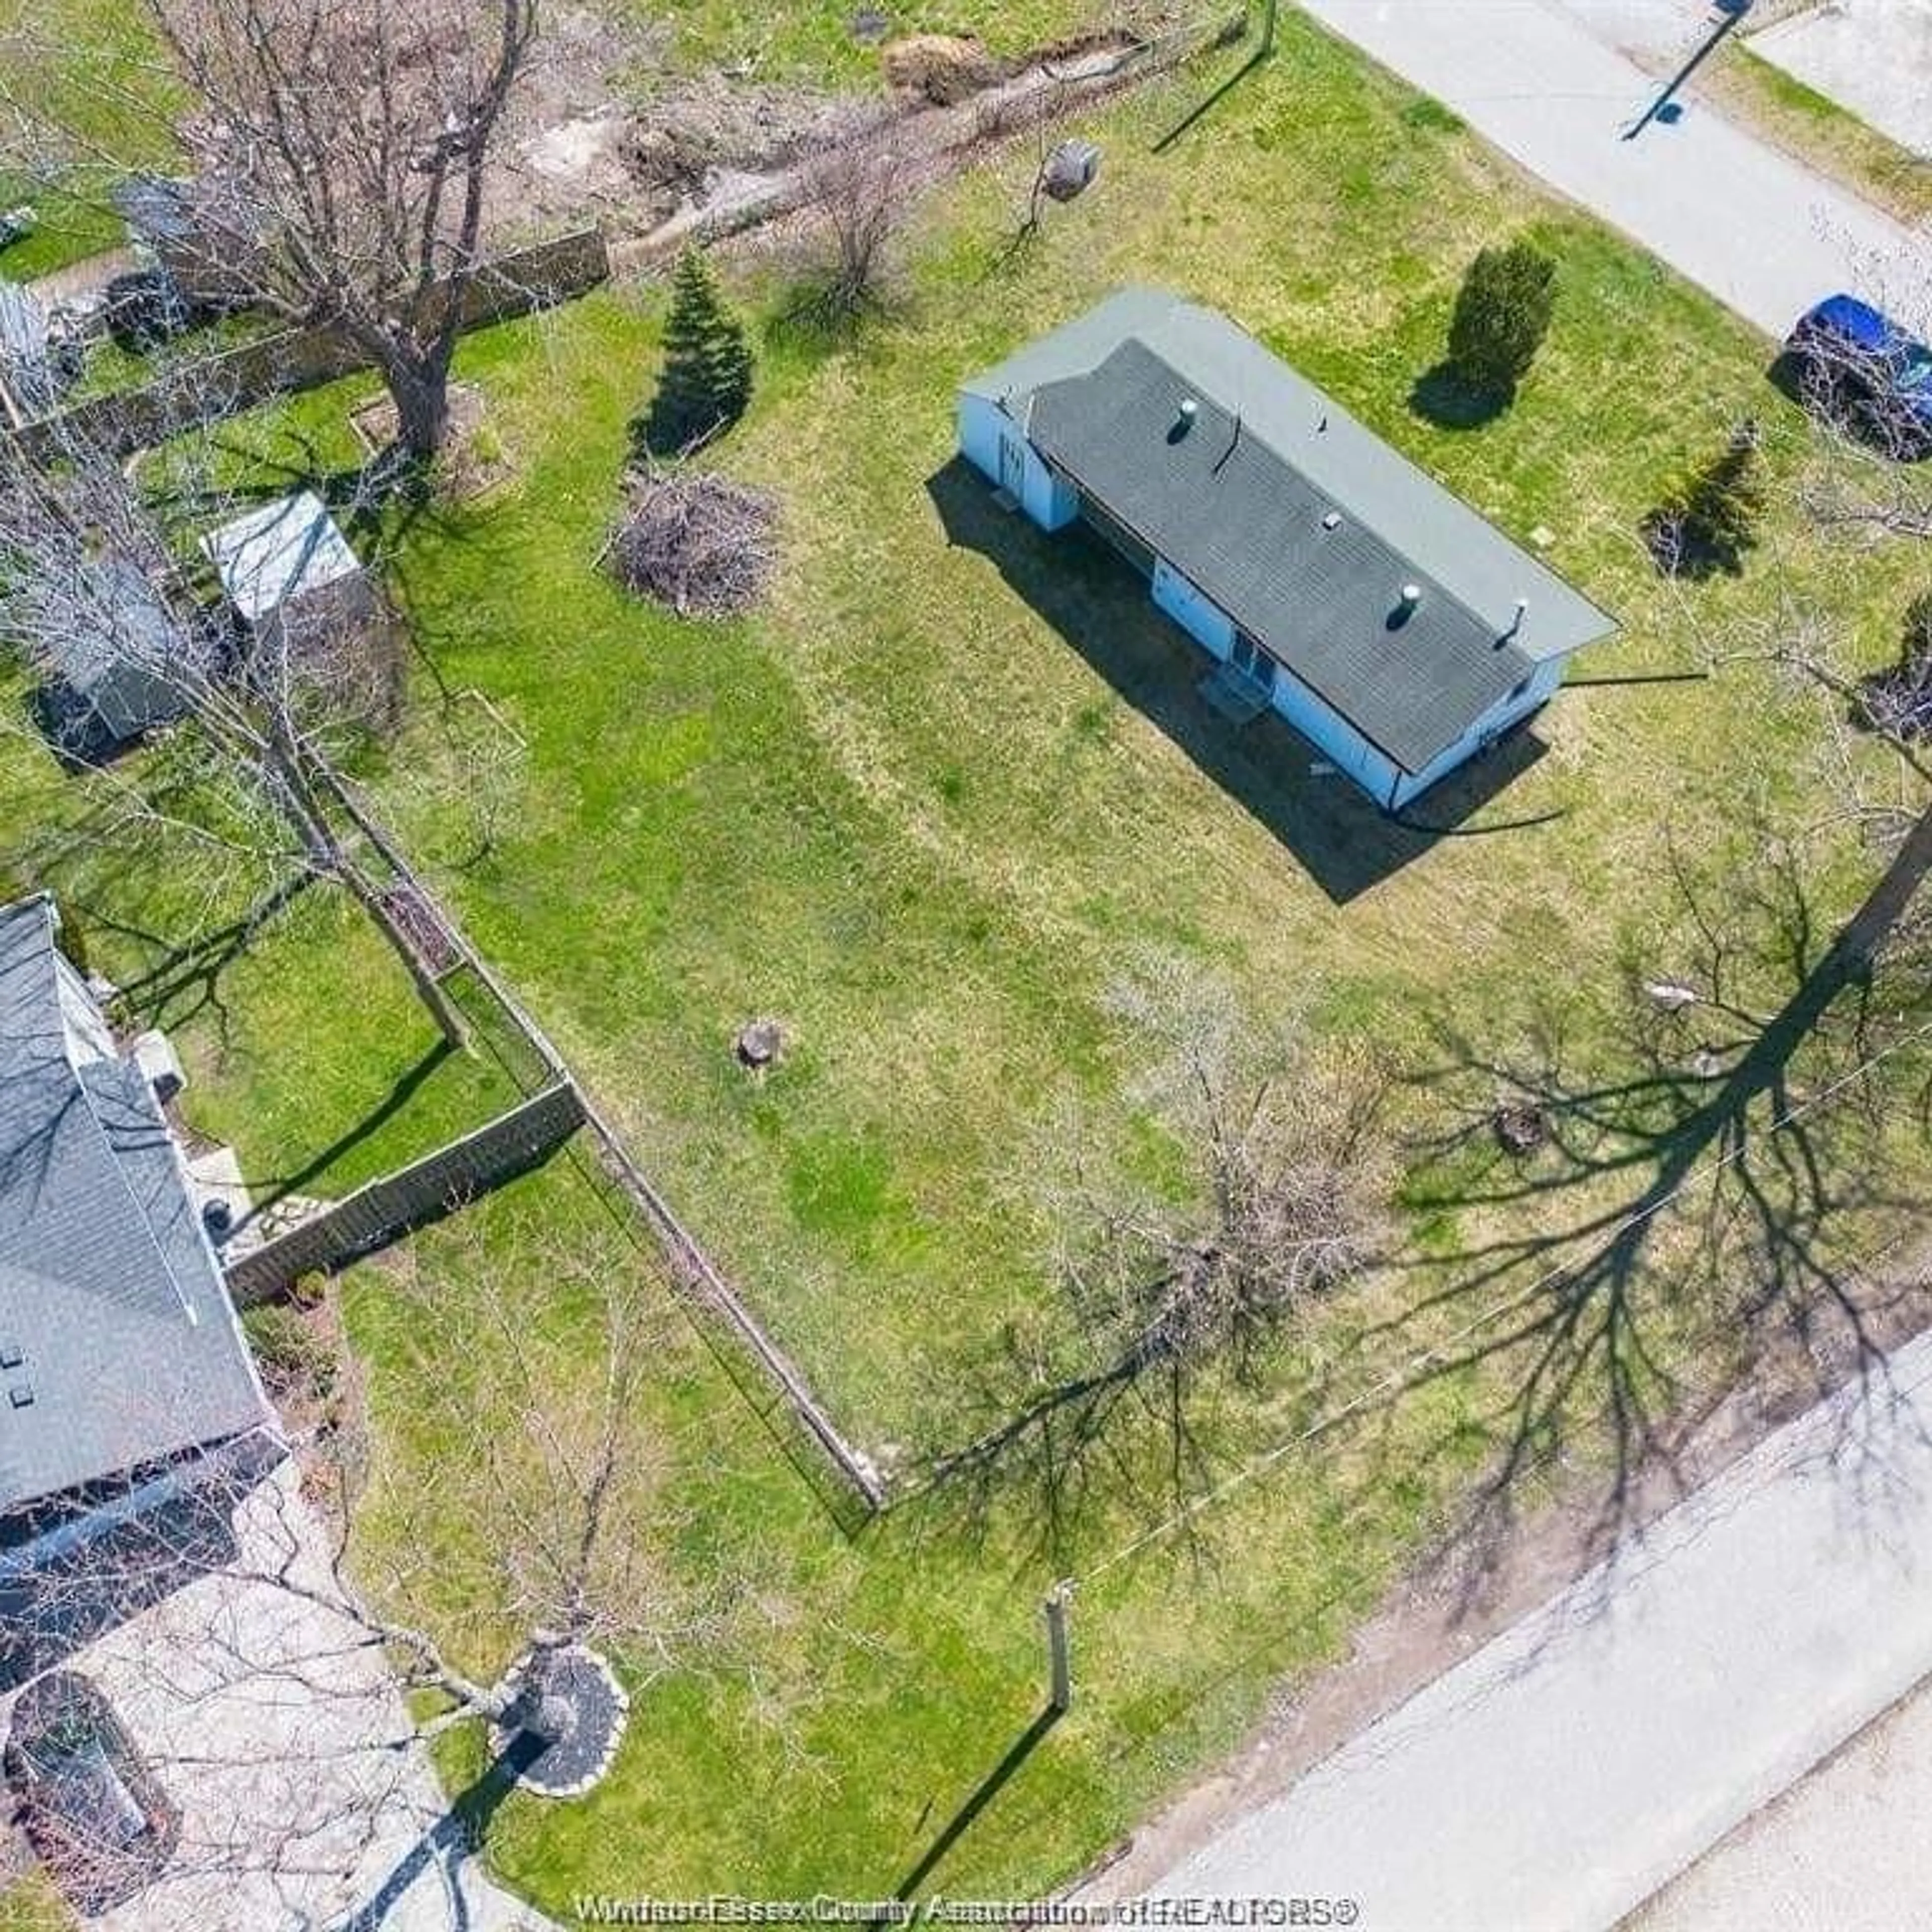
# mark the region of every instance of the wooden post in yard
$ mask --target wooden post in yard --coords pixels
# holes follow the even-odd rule
[[[1057,1714],[1064,1714],[1071,1707],[1072,1690],[1067,1616],[1072,1592],[1070,1583],[1063,1580],[1047,1595],[1043,1606],[1048,1636],[1049,1674],[1048,1708]]]

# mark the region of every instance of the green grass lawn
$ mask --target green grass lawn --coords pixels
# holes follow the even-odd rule
[[[728,0],[686,0],[670,8],[649,0],[605,0],[610,17],[645,28],[670,28],[673,61],[686,68],[720,64],[760,81],[787,80],[860,88],[878,86],[880,73],[877,38],[854,32],[854,23],[866,8],[839,0],[790,0],[782,6],[750,10]],[[951,5],[880,8],[891,38],[921,33],[977,37],[995,56],[1012,57],[1118,20],[1120,11],[1085,0],[1020,0],[1020,4],[994,4],[994,0],[962,0]]]
[[[529,794],[503,845],[453,885],[472,931],[529,994],[644,1157],[860,1439],[875,1449],[942,1432],[948,1389],[1006,1316],[1039,1303],[1046,1228],[1034,1176],[1070,1105],[1100,1148],[1121,1149],[1139,1126],[1120,1096],[1138,1046],[1104,1010],[1106,989],[1147,946],[1180,951],[1234,980],[1255,1004],[1418,1052],[1444,1025],[1483,1033],[1553,984],[1605,1005],[1620,985],[1625,939],[1673,916],[1676,888],[1644,859],[1668,826],[1696,868],[1729,866],[1741,791],[1774,815],[1810,810],[1814,712],[1750,662],[1706,682],[1579,687],[1537,722],[1540,758],[1457,835],[1430,842],[1396,832],[1268,724],[1237,739],[1196,701],[1198,662],[1105,554],[999,518],[950,457],[954,381],[1126,280],[1162,281],[1213,298],[1521,538],[1547,524],[1553,562],[1624,620],[1622,635],[1579,669],[1596,678],[1693,666],[1700,632],[1830,584],[1842,566],[1781,512],[1752,571],[1688,592],[1658,582],[1635,530],[1664,484],[1747,412],[1762,418],[1778,477],[1803,460],[1806,428],[1763,381],[1764,345],[1602,230],[1540,205],[1464,135],[1424,122],[1324,41],[1299,29],[1287,55],[1166,159],[1145,152],[1174,95],[1102,121],[1109,175],[1015,272],[988,280],[1012,184],[989,172],[946,200],[899,320],[827,355],[782,340],[767,347],[758,405],[717,460],[784,496],[785,562],[771,613],[739,625],[684,625],[638,608],[590,568],[612,510],[626,417],[649,393],[656,314],[618,296],[472,344],[466,363],[520,472],[508,494],[413,536],[403,569],[417,629],[453,679],[483,688],[529,741]],[[1457,272],[1478,238],[1530,224],[1563,261],[1558,329],[1514,410],[1480,432],[1436,430],[1410,411],[1409,387],[1436,355]],[[772,1078],[750,1084],[730,1061],[735,1028],[766,1011],[784,1018],[796,1044]],[[1907,580],[1902,562],[1862,564],[1876,636]],[[434,815],[403,807],[411,841],[435,849]]]
[[[1917,224],[1932,213],[1932,160],[1910,152],[1836,103],[1744,46],[1733,47],[1698,79],[1697,88],[1722,111],[1907,222]]]
[[[1626,981],[1686,940],[1683,884],[1738,897],[1778,839],[1810,838],[1832,794],[1816,706],[1748,656],[1706,680],[1615,682],[1696,668],[1717,636],[1810,603],[1838,610],[1876,663],[1923,568],[1907,553],[1859,552],[1809,532],[1788,502],[1809,431],[1763,380],[1768,345],[1288,13],[1281,50],[1159,158],[1149,152],[1210,77],[1201,74],[1094,123],[1108,160],[1095,192],[998,267],[1030,159],[1018,153],[946,191],[922,215],[902,306],[843,343],[766,331],[758,398],[715,460],[784,501],[784,562],[770,608],[730,624],[684,623],[637,605],[593,567],[615,508],[626,418],[647,399],[662,324],[658,294],[610,292],[465,348],[463,374],[482,387],[511,479],[471,504],[437,510],[404,535],[398,574],[419,640],[524,748],[485,856],[435,780],[447,748],[428,713],[385,767],[371,770],[384,809],[851,1435],[875,1453],[956,1441],[1003,1324],[1064,1320],[1048,1280],[1042,1176],[1064,1161],[1070,1114],[1090,1160],[1157,1175],[1172,1166],[1136,1080],[1148,1042],[1113,1012],[1108,992],[1151,948],[1225,978],[1257,1014],[1370,1042],[1425,1076],[1458,1036],[1504,1056],[1558,1015],[1568,1072],[1610,1076],[1627,1064]],[[1512,1364],[1444,1378],[1376,1419],[1328,1434],[1132,1562],[1099,1566],[1168,1508],[1158,1440],[1130,1441],[1124,1464],[1043,1550],[1044,1528],[1017,1496],[976,1537],[943,1496],[842,1536],[694,1339],[668,1343],[650,1400],[661,1414],[667,1578],[730,1580],[730,1638],[701,1666],[652,1685],[612,1781],[581,1806],[512,1802],[492,1856],[554,1910],[576,1891],[884,1893],[906,1876],[1040,1708],[1037,1604],[1057,1573],[1086,1579],[1076,1601],[1081,1700],[923,1886],[1016,1895],[1064,1877],[1255,1718],[1270,1685],[1338,1654],[1493,1451]],[[951,459],[957,380],[1131,280],[1215,302],[1622,618],[1624,629],[1537,723],[1522,768],[1484,796],[1480,774],[1428,802],[1456,826],[1406,835],[1309,764],[1285,731],[1232,731],[1198,704],[1202,661],[1150,610],[1143,586],[1078,538],[1048,539],[992,510]],[[392,1112],[428,1030],[344,913],[306,896],[222,979],[229,1034],[206,1006],[188,1028],[204,1114],[264,1173],[298,1168],[370,1118],[335,1166],[366,1160],[485,1102],[482,1055],[440,1061]],[[1420,1079],[1399,1106],[1405,1204],[1392,1262],[1358,1294],[1297,1327],[1258,1388],[1210,1380],[1201,1412],[1212,1475],[1312,1425],[1416,1345],[1377,1334],[1485,1244],[1590,1207],[1628,1184],[1606,1170],[1536,1202],[1484,1199],[1478,1150],[1442,1150],[1448,1084]],[[1480,243],[1532,229],[1562,264],[1557,328],[1514,408],[1480,430],[1436,428],[1409,407]],[[550,1305],[551,1257],[587,1244],[610,1269],[652,1265],[567,1162],[471,1209],[388,1264]],[[1662,584],[1636,535],[1659,493],[1745,415],[1758,418],[1774,488],[1763,543],[1743,577],[1694,586]],[[474,1478],[458,1443],[424,1420],[394,1276],[357,1274],[349,1325],[370,1367],[378,1492],[361,1529],[372,1578],[392,1552],[384,1495]],[[1662,1225],[1645,1280],[1647,1333],[1680,1391],[1708,1392],[1734,1373],[1750,1339],[1672,1267],[1688,1237]],[[136,962],[194,908],[191,875],[116,882],[96,856],[57,880],[86,898],[104,950]],[[1874,1106],[1834,1144],[1849,1173],[1924,1177],[1918,1139]],[[308,437],[318,460],[346,460],[343,407],[363,392],[327,392],[254,427],[259,448]],[[484,1667],[516,1637],[502,1602],[448,1592],[419,1606]],[[1807,851],[1816,929],[1828,930],[1870,872],[1844,832]],[[735,1030],[771,1013],[791,1049],[762,1082],[732,1063]],[[496,1531],[487,1495],[452,1501],[453,1552]],[[1885,1223],[1849,1210],[1820,1256],[1841,1262]],[[748,252],[737,292],[763,316],[784,293]],[[1747,966],[1739,998],[1775,1000],[1776,970]]]
[[[39,217],[35,232],[0,254],[0,274],[17,282],[46,274],[88,255],[124,244],[125,226],[107,198],[113,182],[126,165],[165,165],[173,150],[170,125],[177,86],[164,69],[141,10],[119,0],[26,0],[0,28],[0,101],[23,110],[27,124],[0,134],[0,208],[28,202]]]

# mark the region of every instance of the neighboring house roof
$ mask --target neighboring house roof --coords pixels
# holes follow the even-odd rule
[[[53,614],[39,628],[46,634],[40,642],[44,665],[118,740],[127,740],[181,717],[186,709],[171,670],[190,645],[187,634],[142,572],[125,560],[111,558],[85,566],[88,580],[76,587],[64,623]]]
[[[110,200],[127,224],[134,238],[152,244],[173,243],[191,238],[196,230],[195,188],[190,180],[149,175],[136,175],[119,183],[111,190]]]
[[[1543,662],[1609,634],[1614,620],[1223,316],[1156,290],[1129,289],[967,383],[967,392],[996,400],[1045,458],[1145,541],[1406,772],[1420,772]],[[1404,584],[1420,590],[1420,602],[1400,618]],[[1192,425],[1180,431],[1182,400],[1196,403]]]
[[[361,566],[346,538],[313,492],[302,491],[242,517],[202,538],[202,548],[218,571],[224,592],[240,615],[250,623],[258,622],[281,605],[359,572]]]
[[[38,1500],[104,1481],[272,1422],[178,1154],[147,1082],[118,1056],[98,1007],[56,947],[52,902],[39,897],[0,908],[0,1516]]]
[[[18,402],[34,411],[50,408],[58,399],[59,386],[50,358],[48,316],[42,306],[28,290],[0,278],[0,373]]]

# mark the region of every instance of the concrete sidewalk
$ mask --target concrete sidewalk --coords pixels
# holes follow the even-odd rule
[[[1359,1900],[1364,1932],[1438,1932],[1454,1926],[1505,1932],[1603,1932],[1932,1671],[1932,1336],[1899,1352],[1887,1388],[1850,1391],[1787,1426],[1654,1525],[1636,1546],[1480,1650],[1168,1874],[1156,1891],[1165,1895],[1315,1894]]]
[[[1598,214],[1766,332],[1780,338],[1800,312],[1822,295],[1850,287],[1880,300],[1912,278],[1908,263],[1932,242],[1932,231],[1910,230],[1726,122],[1692,97],[1676,124],[1653,123],[1633,141],[1621,138],[1659,92],[1655,79],[1597,37],[1586,18],[1552,0],[1303,0],[1308,14],[1454,110],[1480,134],[1556,189]],[[1690,40],[1700,38],[1701,10],[1685,9]]]

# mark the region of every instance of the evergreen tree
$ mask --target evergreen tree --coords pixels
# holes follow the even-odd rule
[[[742,325],[726,305],[705,257],[695,245],[687,245],[676,265],[664,344],[664,361],[657,392],[647,415],[633,422],[632,436],[640,453],[674,454],[736,422],[748,405],[752,392],[753,359]]]
[[[1473,395],[1508,400],[1531,365],[1550,326],[1554,308],[1556,265],[1553,258],[1520,238],[1502,249],[1484,248],[1473,260],[1459,293],[1448,334],[1447,362],[1456,382]]]
[[[1648,520],[1646,533],[1660,566],[1670,574],[1703,574],[1717,568],[1735,574],[1742,569],[1744,554],[1757,544],[1756,525],[1766,499],[1760,470],[1759,438],[1756,423],[1747,420],[1734,431],[1724,453],[1693,476]]]

